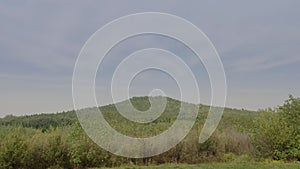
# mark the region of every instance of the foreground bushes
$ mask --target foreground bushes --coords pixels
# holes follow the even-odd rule
[[[34,129],[18,127],[1,127],[1,131],[4,136],[1,140],[0,149],[0,168],[30,168],[34,169],[49,168],[76,168],[99,167],[114,167],[122,165],[128,165],[132,164],[139,165],[153,164],[172,163],[191,163],[221,161],[225,153],[232,153],[236,155],[245,153],[249,151],[248,146],[244,146],[243,144],[249,145],[250,143],[248,136],[232,130],[224,132],[216,132],[208,141],[203,144],[198,144],[198,137],[199,131],[194,128],[188,136],[179,144],[167,152],[155,157],[142,159],[131,159],[119,157],[103,150],[89,139],[85,134],[78,123],[71,126],[58,128],[51,128],[45,132]]]
[[[26,166],[28,161],[27,162],[28,156],[28,145],[26,141],[19,136],[17,132],[15,133],[10,135],[5,138],[5,140],[1,141],[0,150],[1,148],[0,155],[0,164],[1,168],[6,168],[10,169],[15,168],[21,168]]]

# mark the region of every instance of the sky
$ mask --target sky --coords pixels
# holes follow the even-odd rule
[[[225,1],[209,0],[200,1],[196,0],[187,1],[171,0],[160,1],[132,0],[116,1],[112,0],[86,1],[34,1],[30,0],[18,1],[0,1],[0,117],[10,114],[19,115],[47,112],[56,112],[73,109],[72,88],[72,77],[75,63],[81,49],[90,36],[100,28],[111,21],[126,15],[143,12],[159,12],[173,14],[188,20],[202,30],[208,37],[214,45],[219,54],[225,70],[227,83],[227,107],[240,108],[255,110],[262,108],[275,107],[281,104],[291,94],[296,97],[300,97],[300,21],[300,0],[267,0],[263,1],[255,0],[249,1],[229,0]],[[207,104],[210,100],[210,86],[208,76],[201,62],[187,49],[179,42],[169,38],[155,35],[146,35],[148,36],[133,37],[117,45],[106,57],[106,61],[97,75],[96,84],[96,92],[97,98],[103,105],[111,102],[109,98],[109,81],[118,63],[127,55],[137,50],[149,47],[156,47],[172,51],[188,63],[200,84],[201,102]],[[131,96],[147,94],[153,88],[160,88],[165,90],[168,95],[176,97],[178,91],[171,77],[159,71],[151,70],[140,74],[132,81]]]

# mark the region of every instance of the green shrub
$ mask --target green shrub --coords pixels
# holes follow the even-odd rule
[[[27,145],[25,140],[21,137],[23,135],[19,134],[22,132],[18,129],[14,130],[13,131],[13,132],[9,134],[5,137],[0,139],[3,139],[0,144],[0,168],[10,169],[21,168],[25,168],[27,163],[28,157]]]
[[[296,160],[300,161],[300,99],[290,96],[283,105],[278,107],[278,109],[265,112],[262,112],[261,116],[257,121],[255,131],[254,139],[254,143],[258,151],[258,154],[260,157],[267,158],[271,157],[275,160],[287,160],[289,161]]]

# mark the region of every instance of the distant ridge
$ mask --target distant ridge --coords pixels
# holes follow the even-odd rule
[[[0,118],[0,125],[5,126],[14,126],[29,127],[38,129],[47,130],[50,126],[54,127],[61,126],[66,126],[71,125],[78,122],[76,114],[74,110],[69,111],[65,111],[57,113],[41,114],[28,115],[20,116],[14,116],[10,115]],[[242,125],[246,125],[250,123],[258,113],[253,111],[235,109],[229,108],[225,108],[223,118],[226,118],[221,121],[227,125]],[[181,103],[186,103],[166,96],[167,100],[167,106],[165,111],[162,115],[156,122],[171,121],[175,119],[179,108],[180,108]],[[130,98],[130,101],[135,108],[141,111],[147,110],[150,106],[149,97],[147,96],[140,97],[134,97]],[[119,114],[114,104],[109,104],[104,106],[99,107],[102,113],[108,115],[112,118],[111,113],[120,119]],[[199,104],[199,110],[198,119],[204,120],[210,107],[206,105]],[[115,104],[121,104],[129,100],[125,100]],[[164,97],[162,96],[155,96],[152,98],[159,97]]]

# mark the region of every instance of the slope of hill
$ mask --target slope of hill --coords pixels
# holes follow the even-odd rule
[[[14,126],[30,127],[43,130],[47,129],[51,126],[53,127],[70,125],[77,122],[77,117],[75,111],[68,111],[66,112],[55,113],[49,114],[41,114],[22,116],[14,116],[10,115],[0,119],[0,125],[5,126],[13,125]],[[252,126],[253,120],[258,113],[253,111],[233,109],[229,108],[225,108],[223,116],[219,128],[236,128],[244,130],[249,128]],[[164,111],[160,117],[153,122],[156,123],[161,123],[172,124],[177,117],[181,104],[181,102],[177,100],[171,98],[167,98],[167,103],[166,107]],[[101,112],[103,113],[107,121],[111,122],[114,127],[122,129],[120,123],[129,123],[130,121],[126,119],[118,113],[115,105],[112,104],[100,107]],[[147,110],[150,106],[149,97],[134,97],[130,99],[133,106],[137,109],[143,111]],[[197,119],[202,122],[204,121],[206,117],[209,110],[209,106],[205,105],[199,105],[199,111]],[[122,104],[127,101],[124,101],[116,104]],[[164,128],[168,127],[170,125],[166,125]]]

